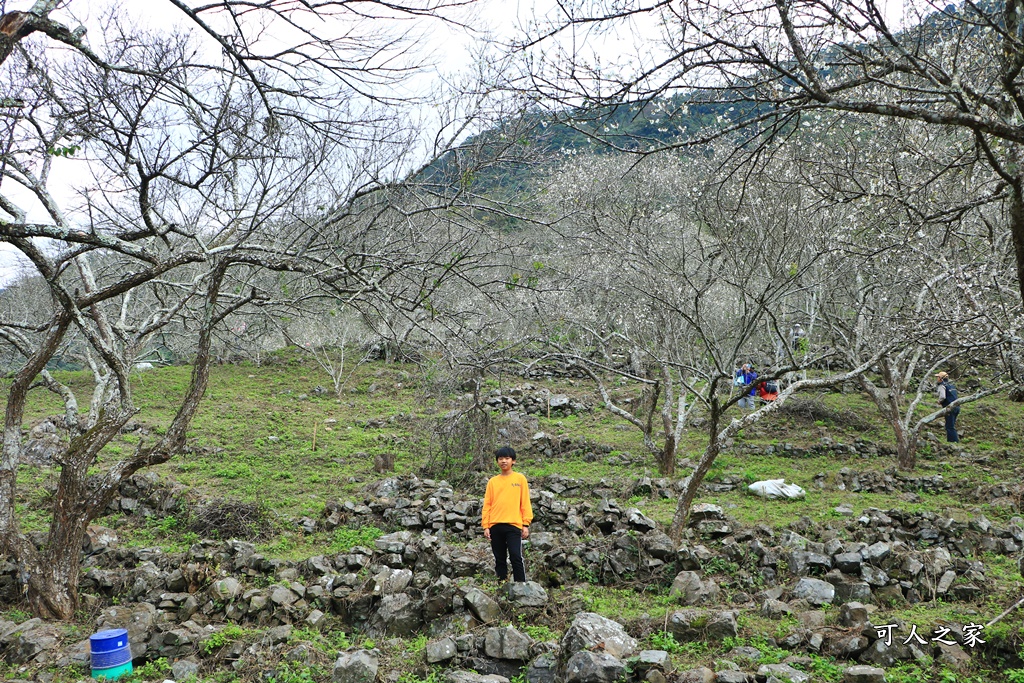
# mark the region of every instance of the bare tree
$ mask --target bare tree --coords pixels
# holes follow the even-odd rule
[[[0,321],[0,338],[20,360],[7,398],[0,475],[0,548],[21,566],[31,607],[39,616],[68,618],[77,606],[81,541],[88,522],[101,513],[127,475],[171,458],[181,447],[207,385],[212,350],[227,321],[255,307],[285,306],[299,293],[343,301],[347,306],[444,312],[436,300],[449,280],[465,279],[483,256],[472,249],[473,221],[440,218],[458,226],[424,240],[429,221],[410,220],[455,205],[452,195],[399,183],[424,157],[411,155],[416,139],[386,87],[416,66],[400,52],[407,42],[384,40],[372,15],[436,16],[449,3],[359,3],[227,2],[201,6],[170,0],[197,33],[143,33],[129,19],[112,13],[88,43],[65,9],[74,3],[39,0],[27,12],[11,11],[0,17],[0,98],[5,109],[0,140],[0,238],[29,259],[45,292],[41,316],[10,309]],[[38,548],[20,528],[14,507],[27,399],[38,388],[60,396],[69,443],[56,459],[61,471],[47,541]],[[138,411],[132,397],[131,367],[159,343],[162,334],[192,339],[192,379],[169,427],[124,457],[112,460],[102,450]],[[95,388],[85,402],[47,371],[47,364],[72,347],[93,373]],[[442,122],[434,150],[440,155],[461,128],[458,121]],[[71,159],[83,159],[70,183],[57,177],[57,167]],[[250,30],[268,23],[275,27],[273,45],[266,44],[267,32]],[[357,22],[353,31],[334,31],[343,19]]]
[[[858,365],[881,348],[889,348],[873,370],[857,378],[894,432],[899,468],[914,468],[919,430],[950,410],[919,412],[932,386],[929,379],[936,368],[948,363],[964,366],[970,359],[984,361],[996,376],[1013,377],[1012,364],[1003,363],[1004,372],[992,367],[992,359],[1012,346],[1019,298],[1014,294],[1012,252],[1006,248],[1010,236],[991,227],[1000,220],[1001,205],[986,195],[989,174],[978,154],[921,122],[835,115],[827,112],[816,125],[831,132],[828,136],[812,135],[787,143],[787,151],[798,160],[799,182],[823,210],[835,212],[844,229],[836,234],[836,246],[858,266],[835,272],[829,297],[820,301],[818,319],[821,338],[841,353],[847,366]],[[1002,390],[1007,384],[998,381],[958,400],[959,405]]]
[[[984,241],[971,236],[971,229],[965,224],[946,245],[915,230],[909,240],[887,225],[880,229],[866,229],[858,240],[859,250],[872,252],[875,257],[863,260],[856,271],[836,273],[832,297],[822,305],[821,322],[823,333],[851,366],[862,363],[869,355],[878,358],[872,373],[862,373],[857,380],[894,432],[899,469],[913,470],[921,429],[958,406],[1004,390],[1010,376],[993,367],[994,383],[983,388],[980,381],[972,394],[965,393],[952,406],[936,409],[928,400],[934,387],[932,376],[937,370],[956,366],[965,367],[972,360],[991,359],[1012,341],[1000,321],[1000,307],[992,306],[1001,289],[976,285],[990,273],[996,272]],[[921,407],[933,406],[921,416]],[[879,357],[877,349],[889,349]]]
[[[852,300],[843,305],[837,300],[829,302],[823,314],[824,323],[850,364],[861,362],[869,353],[877,357],[875,380],[869,372],[859,375],[858,381],[893,430],[897,453],[897,464],[902,471],[915,468],[919,434],[922,428],[956,407],[1004,390],[1010,384],[998,381],[993,385],[962,396],[950,407],[928,410],[923,417],[918,409],[928,405],[934,386],[931,377],[938,369],[997,351],[1006,341],[983,315],[975,315],[968,322],[956,317],[949,287],[944,282],[952,279],[945,270],[926,279],[915,287],[906,281],[909,269],[894,269],[890,272],[898,273],[902,281],[886,283],[879,273],[864,274]],[[879,348],[890,349],[881,355],[876,354]],[[885,263],[882,268],[892,268],[892,263]]]
[[[316,314],[303,316],[298,320],[289,319],[289,324],[282,326],[282,335],[289,344],[311,358],[330,377],[335,397],[341,398],[345,386],[356,370],[370,358],[370,351],[357,339],[358,329],[352,320],[338,320],[339,315],[338,311],[329,311],[326,316],[326,321]]]
[[[556,361],[581,369],[593,380],[607,410],[638,427],[662,474],[673,474],[680,437],[690,415],[699,409],[707,444],[679,505],[674,532],[678,537],[701,483],[727,439],[743,427],[774,413],[794,392],[828,386],[858,376],[870,363],[791,384],[777,401],[730,420],[727,414],[750,389],[734,387],[732,374],[743,362],[775,363],[777,345],[782,342],[785,358],[767,371],[767,380],[821,361],[814,353],[795,354],[786,342],[789,316],[811,297],[827,296],[835,269],[851,267],[851,262],[834,247],[834,215],[818,210],[801,186],[778,181],[793,174],[783,160],[754,178],[716,179],[716,159],[648,157],[642,161],[589,157],[568,165],[549,186],[566,244],[560,254],[547,255],[566,279],[562,295],[549,298],[540,310],[540,341],[549,353],[536,362]],[[643,396],[627,406],[616,401],[605,378],[626,377],[648,387]]]
[[[951,4],[931,1],[893,6],[855,0],[794,0],[790,1],[673,3],[639,0],[627,2],[567,2],[532,24],[536,28],[517,45],[529,57],[517,87],[540,93],[543,100],[569,106],[574,120],[599,118],[620,105],[658,118],[663,129],[680,133],[630,141],[631,150],[697,145],[719,136],[740,133],[747,141],[741,153],[758,156],[779,139],[793,139],[797,131],[828,110],[858,117],[919,122],[957,149],[969,150],[987,169],[984,187],[964,205],[951,199],[945,208],[950,215],[979,202],[1000,202],[1005,206],[999,225],[1011,237],[1007,246],[1015,258],[1018,294],[1024,301],[1024,172],[1020,163],[1024,131],[1024,88],[1020,6],[1013,2]],[[648,40],[630,59],[599,59],[600,41],[582,37],[635,25],[661,29],[634,32]],[[616,143],[614,133],[589,125],[588,134]]]
[[[1001,286],[974,286],[991,274],[1001,283],[1003,272],[990,261],[992,245],[978,232],[979,214],[962,215],[959,230],[943,240],[922,229],[934,207],[893,190],[922,180],[906,173],[873,189],[874,215],[832,200],[821,179],[839,185],[839,171],[820,160],[830,155],[816,147],[818,165],[806,161],[806,150],[797,145],[766,157],[752,174],[745,165],[721,164],[713,158],[668,162],[652,154],[640,161],[592,157],[568,166],[549,189],[559,203],[559,228],[567,235],[566,259],[556,262],[580,296],[563,296],[541,311],[541,339],[551,353],[537,362],[555,359],[582,369],[594,382],[606,408],[637,427],[663,473],[671,474],[681,430],[695,407],[707,421],[708,442],[680,502],[672,532],[678,536],[700,485],[727,439],[745,426],[769,416],[796,392],[821,388],[858,378],[896,429],[900,467],[912,467],[917,432],[949,409],[916,414],[930,387],[925,378],[915,380],[916,399],[904,399],[911,377],[970,353],[1003,348],[1010,317],[1000,327],[989,309]],[[787,387],[775,403],[730,421],[725,414],[741,398],[732,384],[732,370],[749,359],[769,364],[776,359],[774,348],[783,348],[783,359],[768,370],[769,379],[800,371],[803,378]],[[626,405],[615,400],[605,378],[623,376],[648,386],[641,398]],[[811,342],[798,350],[787,342],[788,322],[799,314],[813,320]],[[1004,388],[999,383],[957,401],[964,404]],[[867,371],[878,369],[886,376],[886,388],[878,388]],[[946,192],[927,192],[933,204],[953,192],[946,182]],[[808,380],[806,367],[818,368]]]

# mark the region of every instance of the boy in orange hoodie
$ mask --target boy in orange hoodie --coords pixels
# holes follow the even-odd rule
[[[485,537],[490,541],[496,564],[496,573],[499,580],[506,580],[508,576],[507,555],[511,562],[514,582],[526,582],[522,550],[522,541],[528,538],[533,515],[527,480],[521,473],[512,471],[516,458],[515,450],[507,446],[496,450],[495,457],[500,473],[490,479],[487,485],[483,504],[482,521]]]

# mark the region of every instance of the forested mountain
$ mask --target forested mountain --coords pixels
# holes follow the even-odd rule
[[[578,154],[610,155],[639,152],[681,146],[694,134],[716,119],[738,121],[756,110],[754,103],[708,102],[702,93],[657,99],[652,101],[572,110],[556,113],[533,110],[468,139],[457,149],[448,152],[422,171],[417,181],[444,186],[456,191],[471,189],[474,193],[494,198],[506,197],[510,190],[527,184],[539,165],[547,172],[551,163]],[[461,168],[470,157],[478,167],[481,156],[489,160],[469,178]]]

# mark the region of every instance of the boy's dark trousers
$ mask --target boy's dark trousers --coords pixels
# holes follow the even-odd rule
[[[506,561],[506,554],[511,561],[513,577],[515,582],[526,582],[525,569],[522,552],[522,530],[514,525],[506,523],[498,523],[490,527],[490,542],[496,564],[496,574],[499,580],[505,580],[508,575],[508,567]]]

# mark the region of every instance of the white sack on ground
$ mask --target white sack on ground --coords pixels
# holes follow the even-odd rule
[[[785,498],[794,500],[805,498],[806,491],[796,484],[786,484],[784,479],[758,481],[748,486],[748,490],[755,495],[769,499]]]

